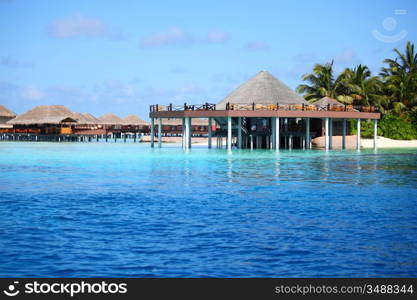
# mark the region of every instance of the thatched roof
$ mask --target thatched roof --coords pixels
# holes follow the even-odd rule
[[[135,115],[131,114],[127,116],[123,119],[124,126],[125,125],[149,125],[149,123],[148,123],[142,119]]]
[[[86,125],[96,125],[101,124],[101,121],[100,121],[95,118],[90,114],[89,115],[88,113],[82,114],[78,112],[74,112],[73,114],[75,119],[77,120],[77,124]]]
[[[47,106],[38,106],[32,109],[25,113],[20,115],[6,123],[11,124],[18,124],[22,125],[39,124],[59,124],[65,122],[70,122],[77,123],[73,116],[73,114],[69,109],[62,105],[51,105]]]
[[[102,123],[99,119],[94,117],[92,114],[88,113],[84,113],[83,115],[85,119],[89,121],[90,123],[88,124],[102,124]]]
[[[16,114],[2,105],[0,105],[0,117],[8,117],[12,118],[16,117]]]
[[[292,104],[307,104],[306,100],[292,90],[282,82],[266,71],[262,71],[241,85],[225,98],[216,105],[217,109],[225,109],[226,103],[234,103],[249,104],[253,103],[262,104],[277,104],[277,103],[285,105]]]
[[[328,97],[324,97],[315,102],[313,104],[320,107],[327,107],[327,105],[335,105],[344,106],[344,104],[332,98]]]
[[[78,112],[73,112],[73,117],[77,122],[77,124],[89,124],[89,122],[84,116],[84,115]]]
[[[99,120],[104,124],[109,125],[121,125],[123,124],[123,120],[121,118],[114,114],[106,114],[100,117],[99,116]]]
[[[177,126],[182,125],[182,119],[180,118],[172,118],[170,119],[162,118],[162,124],[165,125]],[[208,126],[208,119],[200,118],[191,118],[192,125],[197,126]],[[155,120],[155,125],[159,124],[158,123],[158,121],[156,118]]]

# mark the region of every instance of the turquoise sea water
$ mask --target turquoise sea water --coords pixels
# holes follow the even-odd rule
[[[365,277],[417,277],[417,149],[333,152],[313,151],[234,151],[229,155],[226,150],[195,148],[186,153],[174,146],[151,149],[148,144],[120,143],[49,143],[1,142],[0,148],[0,276],[73,277],[105,276],[144,277],[314,277],[322,276]]]

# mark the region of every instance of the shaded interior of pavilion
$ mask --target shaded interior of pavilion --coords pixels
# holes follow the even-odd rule
[[[272,117],[233,117],[213,118],[209,117],[207,129],[208,144],[208,148],[245,149],[312,149],[313,145],[312,140],[316,137],[324,137],[324,149],[334,149],[333,144],[334,138],[339,138],[341,141],[339,149],[347,149],[347,137],[351,135],[352,129],[351,122],[345,118],[294,118]],[[182,125],[178,125],[178,130],[181,130],[182,142],[183,149],[191,148],[192,142],[193,132],[191,124],[193,118],[185,116],[182,120]],[[164,136],[161,129],[164,127],[155,124],[151,128],[151,146],[153,147],[155,143],[155,137]],[[360,150],[360,129],[361,119],[355,119],[356,135],[356,148]],[[374,119],[374,140],[376,148],[376,136],[377,120]],[[162,124],[162,118],[157,118],[157,124]],[[157,139],[158,146],[161,147],[162,139]],[[197,135],[201,137],[201,132]]]

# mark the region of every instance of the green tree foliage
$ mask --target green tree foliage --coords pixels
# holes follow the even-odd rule
[[[417,54],[412,43],[408,41],[404,53],[397,49],[393,50],[396,55],[394,59],[387,58],[382,62],[387,65],[382,68],[379,76],[372,76],[371,72],[367,66],[361,64],[352,68],[347,68],[337,76],[334,74],[333,61],[325,64],[316,64],[312,72],[302,76],[302,80],[306,82],[297,87],[297,91],[302,94],[306,100],[312,103],[326,96],[333,98],[345,104],[349,104],[369,106],[377,106],[383,114],[378,126],[378,134],[392,139],[417,139]],[[364,121],[361,126],[361,136],[366,137],[373,137],[373,123]],[[353,128],[357,127],[352,122]]]
[[[383,67],[380,75],[382,77],[385,84],[385,93],[389,100],[385,109],[391,111],[399,115],[403,112],[409,110],[417,110],[417,55],[414,50],[414,46],[411,42],[407,42],[405,53],[401,53],[398,49],[393,49],[397,56],[395,59],[385,59],[383,62],[389,66]]]
[[[308,82],[308,84],[302,84],[297,87],[297,92],[304,94],[305,99],[311,103],[316,101],[326,96],[332,98],[337,99],[344,103],[352,103],[352,98],[346,98],[344,94],[342,93],[343,87],[340,77],[334,78],[333,61],[330,62],[325,64],[316,64],[313,69],[312,73],[305,74],[302,76],[302,80]]]

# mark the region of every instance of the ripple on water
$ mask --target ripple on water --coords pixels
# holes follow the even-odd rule
[[[368,276],[385,277],[417,277],[417,151],[408,149],[398,150],[379,150],[377,154],[367,151],[326,153],[319,151],[302,152],[236,151],[231,155],[222,150],[195,148],[188,154],[177,148],[149,149],[148,145],[104,143],[76,144],[32,143],[2,143],[0,150],[0,247],[0,276],[69,277],[114,276],[129,277],[342,277]]]

